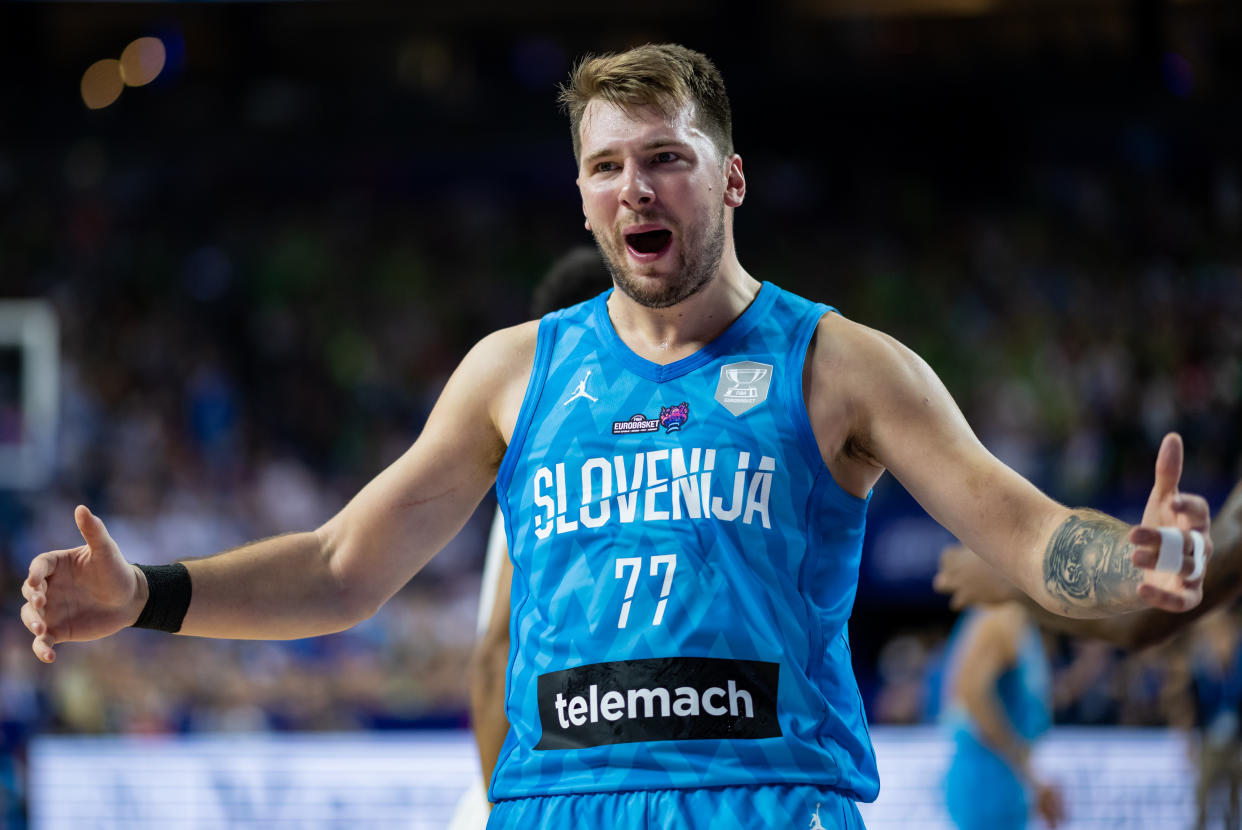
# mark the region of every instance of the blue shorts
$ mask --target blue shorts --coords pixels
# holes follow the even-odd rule
[[[1030,809],[1029,801],[1023,785],[1006,762],[984,747],[959,740],[957,751],[945,779],[947,808],[950,816],[958,830],[1025,830]]]
[[[488,830],[594,830],[598,828],[617,828],[621,830],[723,830],[727,828],[787,827],[796,830],[866,830],[853,800],[837,791],[802,785],[759,786],[617,792],[523,798],[496,802],[487,825]]]

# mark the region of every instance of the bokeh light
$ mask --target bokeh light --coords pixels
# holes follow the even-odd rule
[[[157,37],[142,37],[133,41],[124,49],[120,61],[120,73],[125,84],[134,87],[146,85],[157,78],[165,66],[166,52],[163,42]]]
[[[121,73],[121,62],[115,59],[103,59],[91,65],[84,73],[81,82],[81,95],[86,106],[91,109],[102,109],[115,102],[123,90],[124,84]]]

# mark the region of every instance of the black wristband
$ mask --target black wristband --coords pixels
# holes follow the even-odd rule
[[[174,633],[179,631],[190,602],[192,585],[188,570],[181,562],[168,565],[154,566],[136,565],[146,576],[149,594],[144,608],[132,627],[153,629]]]

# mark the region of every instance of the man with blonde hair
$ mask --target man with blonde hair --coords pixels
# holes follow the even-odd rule
[[[580,62],[561,96],[569,110],[584,217],[611,270],[615,289],[594,300],[488,336],[463,358],[414,445],[318,530],[265,540],[210,558],[154,569],[128,565],[98,518],[83,506],[74,513],[86,545],[36,556],[25,584],[22,614],[38,658],[51,662],[57,642],[99,638],[133,623],[199,636],[271,638],[300,637],[340,630],[368,617],[458,531],[494,481],[505,518],[514,576],[506,709],[511,726],[492,781],[492,826],[504,828],[794,826],[861,827],[855,801],[875,799],[879,780],[846,642],[869,493],[888,468],[933,516],[1048,609],[1069,615],[1108,615],[1153,606],[1180,612],[1198,603],[1210,513],[1203,499],[1178,493],[1182,442],[1170,434],[1160,448],[1151,496],[1140,526],[1056,504],[983,448],[929,366],[895,340],[746,273],[734,250],[733,219],[747,192],[742,162],[731,146],[731,114],[721,75],[705,56],[677,45],[654,45]]]

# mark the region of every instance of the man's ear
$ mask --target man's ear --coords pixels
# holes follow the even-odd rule
[[[725,174],[724,199],[727,206],[737,208],[743,203],[746,190],[746,185],[741,156],[734,153],[726,162]]]

